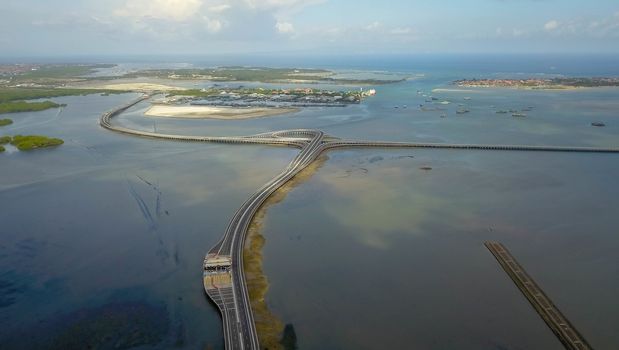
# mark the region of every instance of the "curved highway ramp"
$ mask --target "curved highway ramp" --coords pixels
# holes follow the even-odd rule
[[[256,144],[293,147],[300,149],[299,153],[282,172],[266,184],[244,202],[234,215],[220,241],[206,254],[203,264],[203,283],[205,292],[218,307],[222,315],[225,343],[226,349],[260,349],[243,268],[243,252],[245,240],[249,226],[256,212],[271,195],[315,160],[323,152],[339,148],[365,147],[390,148],[418,148],[505,151],[570,152],[605,153],[619,153],[619,149],[615,148],[564,147],[548,146],[453,144],[373,141],[359,140],[344,140],[326,135],[320,130],[303,129],[278,131],[248,136],[227,136],[219,137],[176,135],[158,133],[131,129],[112,124],[111,120],[139,103],[149,99],[150,95],[145,95],[136,100],[103,114],[100,119],[100,125],[109,130],[135,136],[187,142],[207,142],[241,144]]]

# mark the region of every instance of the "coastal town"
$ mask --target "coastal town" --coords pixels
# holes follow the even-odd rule
[[[454,81],[454,84],[460,87],[467,87],[490,88],[496,87],[507,88],[544,89],[564,89],[594,87],[615,87],[619,86],[619,78],[613,77],[598,77],[572,78],[559,77],[550,79],[544,78],[510,79],[464,79]]]
[[[345,91],[323,90],[308,88],[282,89],[246,88],[241,86],[236,88],[228,88],[214,87],[206,89],[199,89],[176,91],[172,92],[156,102],[162,104],[186,104],[212,106],[243,107],[343,107],[353,104],[359,104],[364,98],[376,95],[376,89],[353,91]]]

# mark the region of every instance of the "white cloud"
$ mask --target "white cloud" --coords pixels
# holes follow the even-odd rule
[[[382,25],[381,23],[376,21],[366,26],[365,29],[369,31],[374,31],[380,29]]]
[[[560,23],[556,20],[551,20],[544,25],[544,29],[548,31],[553,31],[559,28]]]
[[[224,12],[231,8],[231,5],[229,4],[218,4],[220,5],[216,5],[208,7],[207,10],[210,13],[216,14]]]
[[[270,9],[277,8],[281,9],[286,8],[290,9],[293,8],[299,8],[304,7],[309,5],[313,5],[325,2],[325,0],[244,0],[245,3],[252,8],[272,8]]]
[[[122,6],[113,11],[116,21],[133,33],[143,32],[154,37],[159,35],[171,37],[196,38],[208,34],[229,40],[265,40],[278,34],[297,34],[297,30],[292,23],[299,12],[308,6],[322,3],[327,0],[119,0]]]
[[[185,21],[196,15],[199,11],[203,4],[202,0],[127,0],[125,6],[115,11],[114,14],[123,17],[141,17],[175,21],[180,22]]]
[[[290,34],[294,33],[295,30],[293,24],[289,22],[277,22],[275,26],[276,29],[278,33],[283,34]]]
[[[608,38],[619,37],[619,17],[616,13],[612,15],[591,20],[587,20],[582,18],[567,19],[561,22],[554,20],[547,22],[544,26],[543,30],[548,33],[550,33],[554,36],[570,37],[575,38]]]
[[[207,30],[211,33],[217,33],[221,31],[224,26],[224,22],[221,20],[215,19],[211,19],[207,17],[204,17],[204,21],[206,25]]]

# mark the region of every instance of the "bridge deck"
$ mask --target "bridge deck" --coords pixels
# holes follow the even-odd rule
[[[495,242],[486,242],[485,245],[494,256],[516,285],[529,301],[534,308],[567,349],[581,350],[592,349],[582,336],[552,302],[549,298],[501,243]]]
[[[149,99],[150,95],[144,95],[138,99],[104,114],[100,117],[100,125],[112,131],[142,137],[188,142],[204,142],[266,145],[295,147],[301,149],[300,153],[294,158],[283,172],[266,184],[244,203],[234,216],[227,229],[224,236],[205,257],[203,276],[204,290],[221,311],[226,349],[230,350],[243,349],[259,350],[259,346],[242,263],[242,254],[246,233],[255,214],[264,201],[283,185],[311,163],[323,152],[335,149],[355,147],[403,148],[457,149],[507,151],[588,152],[619,153],[619,148],[598,148],[576,147],[498,145],[412,143],[353,140],[343,140],[324,134],[321,130],[302,129],[277,131],[255,135],[223,137],[175,135],[126,128],[121,126],[112,125],[111,120],[142,101]],[[493,253],[510,276],[551,328],[569,349],[589,349],[590,347],[507,251],[503,246],[497,243],[486,243],[487,247]],[[225,256],[227,260],[220,260]]]

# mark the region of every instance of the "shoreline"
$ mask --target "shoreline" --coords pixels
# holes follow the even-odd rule
[[[166,81],[157,82],[139,81],[133,82],[119,81],[111,84],[109,81],[90,81],[71,85],[66,88],[72,88],[90,90],[102,90],[119,91],[142,92],[146,92],[151,93],[155,91],[166,92],[183,91],[188,90],[188,88],[166,84]]]
[[[491,85],[458,85],[459,88],[466,89],[498,89],[521,90],[531,90],[554,91],[569,91],[596,88],[594,87],[590,87],[568,86],[564,85],[548,86],[513,86]]]
[[[226,107],[204,106],[195,105],[183,106],[179,106],[159,104],[153,104],[143,115],[150,117],[175,118],[184,119],[205,119],[228,120],[244,120],[296,113],[301,110],[297,108],[284,108],[256,107],[244,108]]]
[[[266,300],[270,284],[263,268],[263,249],[266,243],[264,235],[264,220],[270,207],[283,201],[291,191],[314,175],[329,159],[327,155],[323,155],[288,182],[272,195],[257,212],[252,221],[249,228],[243,252],[243,261],[247,286],[251,305],[254,312],[254,319],[261,347],[273,350],[285,350],[282,341],[285,326],[283,321],[269,309]]]

